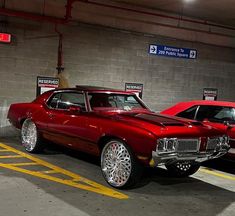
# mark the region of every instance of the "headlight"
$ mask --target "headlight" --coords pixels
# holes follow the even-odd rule
[[[158,143],[157,149],[159,153],[164,153],[175,152],[178,142],[177,138],[162,138],[164,139],[159,139],[157,143]]]

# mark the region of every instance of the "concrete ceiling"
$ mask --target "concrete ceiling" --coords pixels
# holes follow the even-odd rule
[[[225,25],[231,26],[235,26],[235,0],[115,0],[115,2],[124,3],[141,7],[160,10],[165,12],[174,13],[174,14],[188,16],[194,18],[198,18],[204,20],[210,21]]]
[[[140,8],[146,8],[169,13],[176,15],[190,17],[200,19],[234,27],[235,27],[235,0],[89,0],[92,2],[100,1],[104,3],[111,4],[116,2],[120,4],[127,5]],[[64,5],[66,4],[66,0],[20,0],[0,0],[0,6],[1,8],[4,4],[7,8],[11,9],[36,13],[40,13],[52,15],[59,17],[63,17],[64,13]]]
[[[69,23],[71,25],[77,25],[79,22],[105,26],[130,31],[141,32],[153,35],[160,35],[188,41],[192,41],[231,47],[235,47],[235,0],[73,0],[71,15],[72,19]],[[67,0],[0,0],[0,22],[3,16],[3,22],[6,15],[20,17],[24,19],[33,19],[34,16],[40,17],[40,21],[44,20],[53,23],[50,18],[54,20],[64,23],[65,20]]]

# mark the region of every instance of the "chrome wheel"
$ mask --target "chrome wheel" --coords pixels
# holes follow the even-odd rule
[[[132,163],[131,156],[128,150],[124,144],[118,141],[111,141],[107,143],[103,149],[101,157],[101,168],[104,176],[107,182],[111,185],[115,187],[121,187],[125,185],[128,181],[130,177],[132,169]]]
[[[21,134],[22,142],[23,146],[25,147],[26,151],[31,152],[34,150],[37,144],[37,129],[35,124],[29,119],[25,120],[22,126]]]

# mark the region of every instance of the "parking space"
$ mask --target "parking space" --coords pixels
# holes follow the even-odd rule
[[[63,149],[53,145],[42,154],[34,155],[25,153],[18,139],[14,138],[0,140],[0,177],[0,191],[2,199],[0,203],[1,215],[14,215],[17,211],[17,215],[94,215],[150,215],[154,214],[167,215],[173,214],[178,215],[233,215],[235,211],[235,175],[230,172],[223,172],[210,167],[203,167],[195,174],[191,177],[182,179],[173,178],[169,176],[165,170],[160,168],[146,170],[145,175],[139,186],[133,189],[118,191],[113,189],[107,185],[102,176],[99,166],[98,159],[82,153]]]
[[[128,197],[123,194],[121,194],[110,189],[102,186],[90,180],[69,171],[56,166],[38,158],[32,156],[24,153],[9,146],[2,143],[0,143],[0,167],[8,169],[37,177],[45,179],[77,188],[113,197],[119,199],[127,199]]]
[[[20,0],[0,0],[0,216],[172,216],[231,216],[235,215],[235,61],[235,15],[234,0],[200,0],[72,0]]]

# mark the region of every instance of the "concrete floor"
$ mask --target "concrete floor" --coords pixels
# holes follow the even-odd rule
[[[223,171],[222,161],[218,161],[220,170],[215,170],[216,164],[211,162],[207,165],[211,166],[212,173],[203,172],[204,168],[191,177],[183,179],[170,178],[164,169],[153,169],[147,170],[141,186],[135,189],[122,191],[121,192],[129,196],[129,199],[121,200],[68,186],[58,183],[0,167],[0,216],[12,215],[23,216],[42,216],[46,215],[55,216],[77,216],[90,215],[94,216],[105,215],[133,215],[137,216],[158,215],[162,216],[169,215],[193,215],[208,216],[221,215],[228,216],[235,215],[235,167],[233,163],[225,163],[225,168],[226,172]],[[71,171],[105,186],[109,187],[104,180],[100,171],[98,160],[87,155],[58,148],[58,150],[53,147],[42,154],[35,156],[55,165]],[[1,138],[0,143],[6,144],[19,150],[24,151],[19,144],[19,140],[11,138],[5,139]]]

